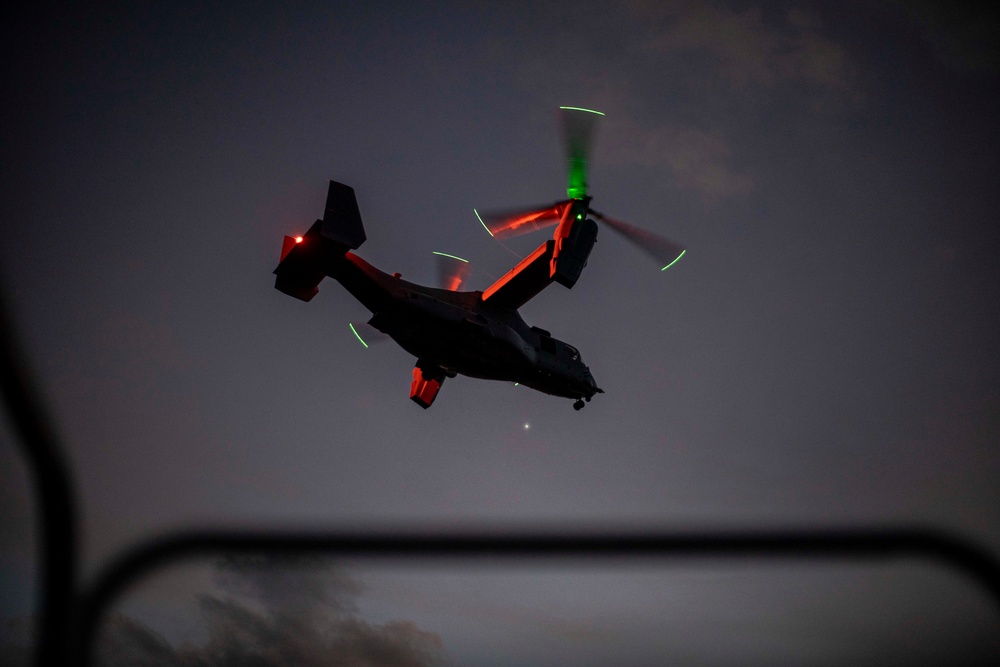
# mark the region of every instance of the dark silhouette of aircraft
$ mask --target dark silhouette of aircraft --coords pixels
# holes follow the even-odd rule
[[[555,234],[484,291],[459,291],[465,266],[445,277],[446,288],[428,287],[403,280],[399,274],[387,274],[351,252],[367,240],[353,188],[331,180],[324,215],[302,236],[285,236],[275,286],[278,290],[306,302],[314,297],[324,276],[337,280],[374,315],[368,322],[417,358],[411,385],[410,399],[425,408],[431,407],[445,378],[458,376],[513,382],[552,395],[574,399],[574,408],[579,410],[597,393],[603,393],[576,348],[525,322],[517,310],[554,281],[571,289],[579,278],[597,238],[596,217],[662,263],[671,266],[686,251],[680,245],[608,217],[590,208],[586,185],[587,154],[598,112],[562,107],[563,124],[568,153],[568,199],[545,206],[478,216],[493,236],[517,235],[555,225]]]

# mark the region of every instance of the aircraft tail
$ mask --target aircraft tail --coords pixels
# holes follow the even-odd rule
[[[303,236],[297,237],[285,236],[279,264],[273,273],[277,276],[275,285],[276,289],[301,300],[309,302],[318,291],[318,285],[325,276],[331,274],[330,263],[339,259],[350,249],[356,249],[367,240],[353,188],[330,180],[323,220],[317,220]]]
[[[321,233],[323,237],[343,245],[350,249],[357,249],[365,242],[366,236],[353,188],[331,180],[329,186],[324,215],[322,222]]]

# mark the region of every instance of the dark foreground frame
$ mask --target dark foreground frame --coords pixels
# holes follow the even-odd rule
[[[450,532],[405,530],[359,532],[189,531],[151,539],[114,558],[86,591],[78,583],[76,507],[72,479],[43,403],[30,381],[24,355],[18,350],[4,303],[0,302],[0,390],[20,440],[37,497],[41,548],[39,621],[35,655],[36,665],[90,665],[102,616],[130,585],[156,568],[194,557],[236,552],[291,556],[318,553],[334,556],[419,559],[456,558],[466,562],[488,560],[537,560],[541,558],[602,559],[625,557],[656,557],[660,559],[769,560],[883,561],[889,559],[916,559],[940,562],[968,575],[992,597],[1000,612],[1000,564],[994,554],[977,544],[945,532],[917,527],[851,527],[835,529],[659,532],[566,530],[485,532],[474,529]]]
[[[991,595],[1000,613],[1000,566],[987,551],[947,534],[924,529],[887,527],[814,530],[699,531],[683,532],[506,531],[502,532],[458,531],[305,532],[269,531],[187,531],[154,539],[125,552],[108,565],[82,600],[81,645],[84,659],[92,658],[102,617],[131,585],[158,568],[196,557],[241,553],[294,557],[307,554],[374,559],[405,559],[410,562],[450,559],[460,560],[462,564],[479,563],[539,562],[559,558],[561,563],[572,564],[627,558],[654,558],[659,562],[697,559],[731,563],[767,560],[855,561],[872,562],[928,560],[948,565],[964,573]]]

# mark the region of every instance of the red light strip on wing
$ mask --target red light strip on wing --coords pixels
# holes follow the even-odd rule
[[[493,234],[509,234],[514,235],[539,230],[556,223],[561,219],[565,204],[561,204],[538,211],[532,211],[503,221],[499,224],[487,229]]]
[[[506,274],[492,285],[483,293],[482,298],[485,302],[489,298],[513,279],[523,270],[548,251],[548,244],[543,244],[520,262]]]

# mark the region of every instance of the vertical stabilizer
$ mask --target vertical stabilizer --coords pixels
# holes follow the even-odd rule
[[[328,193],[321,231],[322,236],[330,240],[343,245],[350,249],[356,249],[367,240],[353,188],[349,186],[330,180]]]

